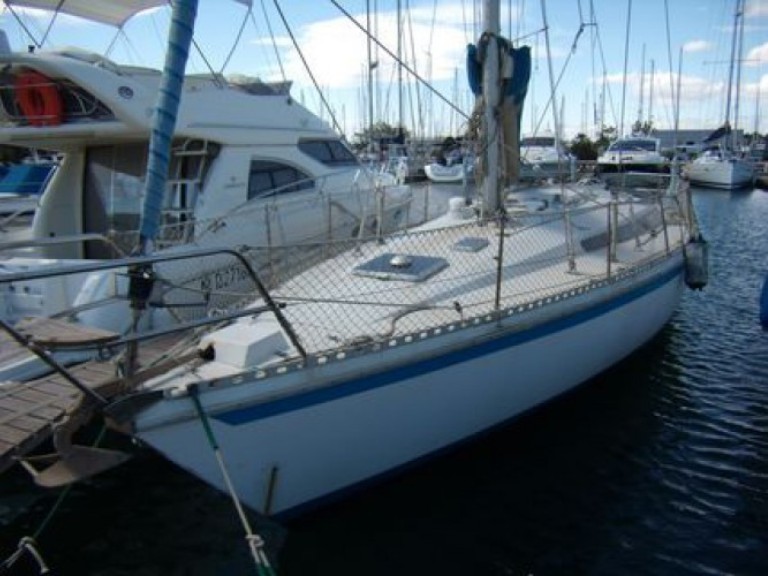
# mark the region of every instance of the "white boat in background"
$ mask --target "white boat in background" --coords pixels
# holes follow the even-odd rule
[[[431,182],[438,183],[461,183],[472,179],[474,170],[474,163],[471,158],[465,156],[456,162],[451,164],[443,164],[436,162],[431,163],[424,166],[424,171],[427,177]]]
[[[725,110],[725,119],[724,124],[707,137],[704,141],[708,148],[685,166],[684,171],[691,183],[699,186],[730,190],[742,188],[753,185],[755,177],[755,168],[753,162],[739,153],[738,132],[738,106],[739,90],[738,81],[733,85],[734,66],[741,66],[741,61],[736,52],[738,35],[743,28],[745,0],[737,0],[734,10],[734,23],[732,33],[732,44]],[[736,103],[734,114],[734,129],[730,123],[732,94],[735,94]]]
[[[214,74],[186,76],[168,159],[168,183],[153,211],[159,212],[158,231],[152,241],[155,252],[234,246],[273,247],[383,234],[406,225],[411,194],[408,187],[395,185],[394,179],[362,168],[343,140],[324,122],[292,98],[285,83],[269,84],[243,76],[228,78]],[[146,195],[145,188],[153,109],[162,77],[160,70],[123,65],[93,53],[77,49],[26,49],[0,53],[3,75],[0,90],[0,114],[5,122],[0,130],[0,144],[58,152],[61,159],[40,198],[26,245],[35,251],[3,260],[2,273],[12,274],[60,265],[122,257],[137,250]],[[0,317],[12,322],[29,315],[50,315],[69,308],[75,303],[86,309],[93,301],[112,301],[122,313],[80,315],[82,321],[123,334],[131,325],[131,315],[124,300],[124,283],[111,271],[92,276],[48,277],[3,284],[0,294]],[[241,279],[226,276],[230,265],[210,258],[165,271],[168,284],[186,287],[190,294],[224,282],[235,292]],[[7,1],[13,7],[46,7],[120,25],[136,10],[168,4],[164,0],[135,2],[93,2],[93,11],[79,3]],[[2,246],[18,252],[22,244],[15,242]]]
[[[753,184],[755,180],[755,171],[754,164],[750,159],[737,157],[724,148],[717,147],[715,148],[708,148],[685,166],[685,174],[692,184],[705,187],[730,190],[744,188]]]
[[[197,318],[164,329],[132,334],[89,333],[88,346],[97,346],[101,354],[75,370],[57,367],[57,378],[75,385],[92,400],[67,414],[73,430],[90,414],[103,415],[110,426],[154,448],[168,459],[258,511],[268,514],[292,514],[464,442],[568,391],[616,363],[653,338],[674,313],[686,281],[701,288],[704,252],[686,185],[676,179],[662,197],[647,202],[581,183],[499,189],[503,179],[497,109],[515,129],[531,66],[530,50],[499,39],[499,3],[486,2],[481,65],[485,76],[483,100],[490,107],[482,116],[483,186],[472,204],[453,198],[446,214],[417,227],[384,235],[318,239],[315,244],[252,246],[246,259],[236,250],[221,250],[232,262],[225,275],[208,287]],[[119,266],[134,270],[128,295],[136,324],[160,305],[179,302],[179,289],[155,293],[159,276],[154,271],[171,261],[208,258],[215,249],[164,254],[75,267],[73,273]],[[35,475],[46,486],[76,480],[120,461],[116,455],[79,447]],[[47,319],[17,327],[17,340],[48,349],[61,343],[43,332]],[[247,303],[223,308],[229,277],[253,283]],[[0,453],[0,469],[9,466],[40,442],[39,434],[19,448]],[[508,91],[500,94],[499,69],[515,71]],[[303,251],[318,256],[300,268],[294,261]],[[29,392],[49,381],[38,379],[23,384]],[[263,256],[267,264],[257,269],[249,263]],[[11,412],[0,425],[13,425],[16,414]]]
[[[576,159],[563,148],[553,134],[546,132],[540,135],[531,135],[523,137],[520,142],[521,173],[520,180],[559,179],[576,180]]]
[[[626,172],[639,172],[656,174],[669,172],[669,163],[662,153],[660,139],[647,136],[631,136],[617,139],[609,145],[608,149],[598,157],[597,162],[598,171],[601,175]]]

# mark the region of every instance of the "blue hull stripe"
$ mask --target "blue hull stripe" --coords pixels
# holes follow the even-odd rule
[[[452,353],[394,368],[386,372],[356,378],[340,384],[269,402],[241,408],[213,415],[214,419],[230,425],[239,425],[335,400],[412,378],[487,355],[511,347],[556,333],[586,322],[609,312],[658,289],[679,276],[683,267],[678,265],[663,275],[644,285],[619,297],[565,317],[547,322],[530,329],[493,339],[474,346],[470,346]]]

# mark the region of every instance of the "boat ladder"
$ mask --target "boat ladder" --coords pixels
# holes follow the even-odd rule
[[[187,140],[180,147],[173,150],[171,167],[172,175],[167,181],[165,202],[161,212],[161,228],[155,242],[156,248],[166,248],[187,243],[191,240],[194,233],[195,217],[195,209],[211,159],[216,153],[216,147],[207,141]]]

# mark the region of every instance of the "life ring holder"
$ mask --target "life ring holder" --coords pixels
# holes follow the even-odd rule
[[[16,97],[21,114],[31,126],[56,126],[62,123],[64,110],[63,102],[56,84],[48,77],[38,71],[26,71],[19,74],[16,78],[14,86]]]

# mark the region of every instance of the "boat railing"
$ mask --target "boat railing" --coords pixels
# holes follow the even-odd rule
[[[402,231],[385,237],[384,244],[376,238],[284,246],[196,249],[176,253],[87,263],[52,269],[33,270],[0,276],[0,284],[64,274],[103,273],[114,272],[128,277],[121,296],[126,311],[144,315],[146,310],[165,310],[172,321],[118,334],[106,342],[82,343],[81,349],[99,349],[99,355],[137,357],[127,349],[141,349],[145,342],[173,334],[193,349],[201,332],[243,316],[273,315],[294,350],[286,355],[285,361],[391,342],[408,342],[422,334],[436,334],[489,321],[514,318],[587,293],[648,269],[683,243],[685,224],[671,197],[654,202],[619,201],[577,208],[565,213],[518,213],[481,220],[474,217],[446,227]],[[391,263],[396,255],[433,261],[447,261],[430,282],[409,278],[400,265]],[[150,286],[137,291],[132,281],[148,279]],[[382,263],[360,263],[382,257],[382,249],[391,253]],[[193,259],[197,271],[181,278]],[[600,233],[589,231],[600,222],[607,224]],[[495,274],[488,266],[489,258],[498,262]],[[450,266],[444,255],[447,247],[452,253]],[[562,234],[569,221],[574,234]],[[339,309],[332,317],[319,310]]]
[[[319,255],[328,246],[276,247],[270,252],[274,262],[267,287],[275,300],[286,305],[285,314],[309,354],[323,354],[331,350],[380,345],[390,340],[418,339],[418,334],[451,326],[470,326],[476,319],[508,317],[581,295],[647,269],[682,244],[685,228],[674,199],[668,197],[654,201],[620,200],[572,209],[569,215],[574,235],[562,234],[568,220],[563,212],[509,214],[502,220],[468,218],[467,222],[442,228],[410,230],[387,236],[383,244],[372,239],[365,242],[333,242],[334,257],[309,259],[314,248]],[[426,261],[442,261],[448,245],[452,262],[436,272],[430,282],[423,282],[407,269],[408,263],[426,257]],[[338,310],[338,314],[320,321],[312,312],[327,306]],[[489,274],[488,259],[501,262],[495,274]],[[401,254],[405,269],[386,260]],[[258,248],[250,248],[249,259],[257,258]],[[381,279],[378,286],[358,277]],[[605,225],[600,232],[590,232],[597,224]],[[297,256],[303,256],[308,262],[297,263]],[[539,273],[544,269],[549,271],[545,278]]]
[[[103,244],[120,257],[125,257],[126,253],[122,249],[110,236],[98,233],[86,233],[82,234],[60,236],[56,236],[44,238],[32,238],[8,242],[0,243],[0,253],[45,247],[52,247],[75,243],[97,242]]]
[[[272,313],[299,354],[304,355],[304,349],[293,329],[283,316],[282,305],[275,302],[242,250],[223,248],[186,250],[178,253],[124,258],[105,261],[93,261],[0,274],[0,285],[39,280],[70,275],[109,273],[126,277],[121,294],[117,297],[74,308],[50,318],[26,318],[17,324],[21,329],[14,328],[9,321],[0,320],[0,326],[16,341],[38,355],[49,355],[60,349],[86,351],[91,350],[98,358],[112,357],[124,350],[128,358],[135,357],[138,343],[173,334],[184,333],[222,323],[243,316],[254,316],[264,312]],[[77,321],[77,313],[121,301],[135,314],[128,333],[112,333],[101,329],[89,330]],[[249,308],[231,306],[227,308],[216,306],[217,300],[210,297],[212,292],[227,291],[229,280],[250,280],[249,300],[258,299],[262,304]],[[197,288],[179,280],[165,281],[163,265],[177,264],[189,268],[189,260],[198,262],[209,258],[211,265],[197,279]],[[147,329],[138,329],[140,316],[149,309],[166,309],[171,319]],[[205,307],[205,313],[190,317],[176,314],[175,309],[187,306]],[[192,303],[182,301],[172,296],[175,291],[182,292],[190,291],[203,297]],[[66,326],[71,325],[72,335],[52,339],[50,332],[55,324],[57,332],[67,331]],[[224,268],[220,266],[223,257],[236,265],[236,273],[232,264]],[[132,364],[128,361],[127,370],[132,371]],[[84,335],[81,340],[76,335],[81,331]],[[128,348],[134,346],[134,351],[129,353]]]

